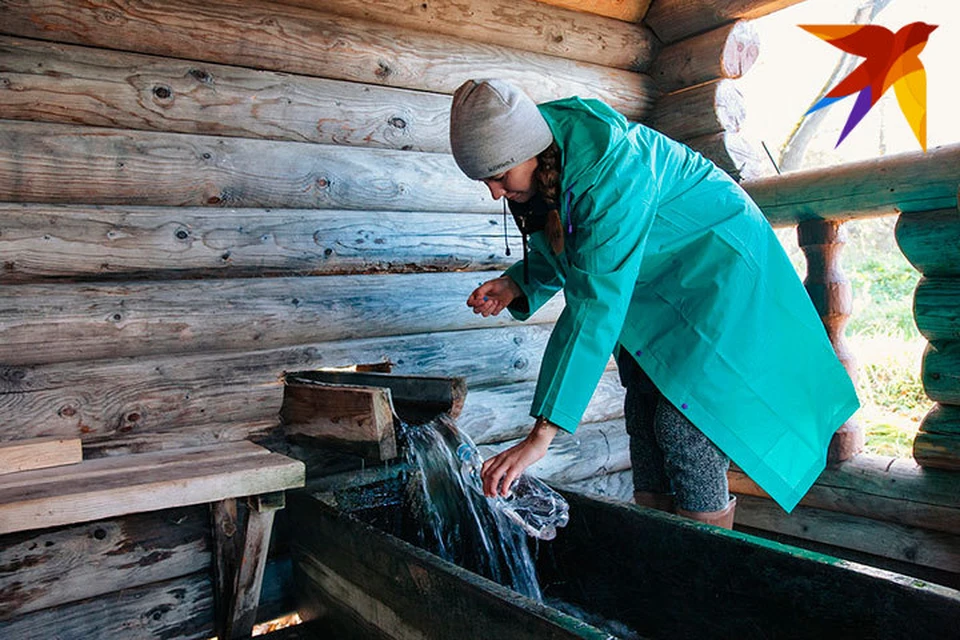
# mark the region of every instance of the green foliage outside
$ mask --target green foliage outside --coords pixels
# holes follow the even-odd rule
[[[894,231],[895,217],[891,217],[847,223],[848,241],[841,254],[842,268],[852,284],[854,293],[854,311],[846,330],[847,343],[858,363],[858,392],[862,407],[855,418],[864,428],[866,435],[866,452],[899,457],[911,457],[913,440],[921,420],[933,405],[923,391],[920,373],[922,354],[927,343],[917,331],[912,312],[913,293],[920,276],[901,253],[895,242]],[[793,230],[778,232],[802,278],[805,266]]]

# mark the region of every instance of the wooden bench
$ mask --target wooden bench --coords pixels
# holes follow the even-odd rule
[[[183,506],[211,503],[214,523],[215,561],[216,628],[220,639],[248,637],[254,624],[275,511],[284,506],[284,490],[304,486],[304,463],[272,452],[254,443],[243,441],[206,446],[87,460],[77,464],[0,475],[0,535]],[[246,498],[249,507],[246,519],[238,517],[237,498]]]

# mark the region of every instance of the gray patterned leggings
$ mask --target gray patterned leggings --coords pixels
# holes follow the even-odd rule
[[[716,511],[726,507],[729,499],[727,477],[729,458],[723,453],[670,402],[660,392],[627,350],[622,348],[617,361],[621,382],[626,389],[625,408],[626,429],[630,437],[630,451],[635,491],[674,494],[676,507],[690,511]]]

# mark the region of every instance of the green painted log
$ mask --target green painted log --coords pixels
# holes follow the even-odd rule
[[[466,4],[453,0],[432,0],[427,3],[415,0],[282,0],[286,4],[316,9],[340,15],[449,36],[460,39],[503,46],[616,68],[635,70],[644,70],[656,56],[659,42],[649,29],[642,25],[552,6],[532,0],[474,0]]]
[[[0,66],[9,89],[0,92],[0,118],[121,128],[244,137],[447,153],[450,96],[232,66],[0,36]]]
[[[483,184],[466,179],[449,155],[275,141],[113,129],[15,121],[0,121],[0,201],[13,202],[118,205],[250,207],[403,211],[434,211],[503,213]]]
[[[938,277],[933,278],[923,277],[918,283],[914,297],[914,318],[919,331],[924,337],[933,342],[960,340],[960,278]]]
[[[920,430],[933,434],[960,435],[960,406],[945,404],[936,404],[927,414],[923,419],[920,426]]]
[[[94,0],[79,4],[66,0],[16,0],[0,4],[0,23],[5,33],[11,35],[319,77],[439,93],[451,94],[465,80],[472,77],[501,77],[522,86],[538,102],[571,95],[600,98],[631,117],[642,120],[657,93],[650,78],[642,74],[428,32],[394,26],[260,0],[248,0],[240,4],[224,0]]]
[[[914,456],[918,462],[925,467],[955,471],[960,471],[960,434],[951,434],[929,433],[921,431],[917,435],[914,441]],[[960,562],[957,569],[960,570]]]
[[[552,326],[515,324],[507,327],[319,343],[235,353],[196,353],[137,358],[16,366],[0,363],[0,441],[41,436],[78,436],[84,440],[86,457],[101,451],[128,453],[237,440],[276,425],[282,401],[282,373],[363,363],[391,363],[397,374],[464,376],[469,388],[495,384],[506,385],[534,380]]]
[[[955,404],[960,405],[960,342],[940,342],[928,344],[923,355],[921,371],[921,377],[925,391],[932,400],[944,404]]]
[[[47,280],[103,280],[258,277],[505,269],[514,259],[505,257],[502,215],[486,214],[335,211],[303,209],[231,209],[187,207],[148,207],[0,204],[0,283],[23,283]],[[512,221],[509,228],[510,242],[515,249],[521,244]]]
[[[810,219],[842,220],[957,207],[957,168],[960,164],[960,143],[930,148],[926,153],[921,151],[905,153],[832,167],[807,170],[745,182],[743,186],[774,226],[786,226]]]
[[[906,213],[899,216],[895,229],[896,240],[901,250],[914,267],[925,276],[960,276],[960,212],[956,209],[942,209],[940,210]]]

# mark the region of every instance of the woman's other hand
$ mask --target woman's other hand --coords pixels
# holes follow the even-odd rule
[[[481,475],[484,494],[489,497],[495,497],[498,493],[503,496],[508,495],[511,485],[529,466],[543,458],[550,444],[558,431],[559,427],[541,418],[527,437],[520,443],[508,449],[485,461],[482,468]]]
[[[485,282],[472,292],[467,301],[467,305],[473,309],[474,313],[481,314],[484,318],[493,315],[497,315],[515,299],[522,296],[522,292],[513,280],[507,276],[502,276],[495,279]]]

